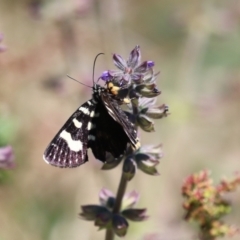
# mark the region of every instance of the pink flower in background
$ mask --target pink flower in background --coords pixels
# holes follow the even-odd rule
[[[3,146],[5,147],[0,147],[0,170],[1,168],[6,169],[10,169],[14,167],[15,166],[14,161],[14,155],[13,150],[11,146]]]

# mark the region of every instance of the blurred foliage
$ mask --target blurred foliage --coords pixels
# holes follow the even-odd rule
[[[15,121],[9,117],[1,117],[0,115],[0,146],[6,145],[14,139],[14,134],[16,133],[17,127]]]
[[[239,142],[240,128],[239,124],[240,90],[240,2],[235,0],[192,1],[188,0],[178,1],[169,0],[159,1],[117,1],[103,0],[99,1],[77,0],[46,1],[36,0],[15,1],[4,0],[0,2],[0,31],[5,35],[0,45],[8,48],[0,54],[0,144],[11,144],[16,153],[17,167],[11,171],[12,177],[8,184],[0,186],[0,240],[44,240],[67,239],[76,240],[103,239],[104,233],[99,232],[90,224],[76,218],[81,205],[97,203],[96,194],[103,187],[116,191],[121,170],[100,171],[99,163],[91,157],[89,162],[80,168],[68,170],[50,167],[42,159],[42,153],[51,139],[74,110],[83,102],[90,98],[91,90],[68,80],[66,73],[82,82],[91,85],[92,67],[94,56],[101,51],[106,55],[97,61],[96,79],[103,70],[111,69],[112,63],[111,54],[116,52],[125,57],[134,46],[140,44],[145,59],[155,59],[155,69],[161,71],[158,81],[158,87],[163,93],[160,101],[169,104],[171,111],[170,116],[156,124],[156,132],[149,134],[141,133],[142,143],[163,143],[164,156],[161,160],[157,170],[162,174],[154,179],[140,173],[131,181],[130,188],[142,193],[140,205],[147,206],[150,218],[145,222],[129,228],[129,239],[160,239],[183,240],[192,239],[195,230],[183,222],[181,208],[181,185],[186,176],[202,169],[211,169],[214,178],[219,178],[224,175],[230,175],[239,169]],[[239,194],[228,198],[237,206],[229,218],[229,222],[240,223],[240,215]],[[54,83],[48,84],[52,78]]]

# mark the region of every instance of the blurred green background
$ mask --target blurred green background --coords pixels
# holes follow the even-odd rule
[[[103,186],[116,193],[121,173],[121,167],[110,171],[100,171],[101,163],[93,159],[92,154],[88,163],[76,169],[60,169],[49,166],[42,159],[43,151],[56,133],[67,119],[79,105],[91,97],[91,90],[68,79],[67,74],[91,86],[93,59],[98,52],[105,52],[104,56],[98,59],[96,70],[96,78],[103,70],[114,69],[111,54],[116,52],[126,58],[136,44],[141,46],[142,60],[155,60],[155,69],[161,71],[158,81],[158,86],[162,93],[157,101],[169,105],[171,115],[164,119],[156,122],[155,133],[141,133],[142,143],[154,144],[163,143],[164,156],[157,170],[162,174],[158,177],[152,177],[139,172],[128,186],[128,191],[135,189],[141,196],[137,208],[148,208],[149,220],[141,223],[132,223],[125,239],[178,240],[189,240],[196,236],[196,226],[183,221],[181,186],[184,178],[191,173],[204,169],[210,169],[216,183],[224,176],[232,176],[240,166],[240,0],[203,0],[193,1],[187,0],[177,1],[169,0],[157,1],[125,0],[121,1],[56,0],[0,0],[0,30],[5,36],[0,44],[7,46],[7,51],[0,53],[0,118],[2,139],[14,147],[16,168],[8,171],[8,179],[0,185],[0,240],[76,240],[103,239],[105,232],[97,230],[93,224],[79,219],[80,205],[97,204],[99,191]],[[236,208],[225,220],[229,223],[240,225],[240,192],[227,196]]]

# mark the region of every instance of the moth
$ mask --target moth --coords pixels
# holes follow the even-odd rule
[[[125,151],[129,142],[135,150],[141,146],[137,137],[137,132],[134,126],[120,106],[119,101],[116,97],[116,90],[119,88],[114,88],[112,84],[108,84],[106,88],[94,83],[92,97],[91,99],[80,106],[72,115],[58,132],[44,152],[43,159],[49,164],[63,168],[69,167],[70,168],[77,167],[88,161],[88,148],[91,148],[95,158],[105,163],[108,152],[115,158],[119,158]]]

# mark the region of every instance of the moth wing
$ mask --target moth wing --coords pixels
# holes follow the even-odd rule
[[[88,139],[89,125],[91,121],[92,116],[94,115],[95,105],[91,99],[77,109],[58,132],[44,152],[43,158],[47,163],[52,165],[58,167],[66,168],[67,167],[71,168],[76,167],[88,161],[87,146]]]
[[[120,157],[125,152],[129,139],[127,135],[120,124],[111,116],[105,107],[103,102],[99,101],[96,106],[95,115],[92,120],[92,127],[89,133],[89,139],[88,146],[91,148],[94,155],[99,161],[105,162],[107,158],[107,154],[109,153],[116,158]]]
[[[137,149],[140,147],[140,143],[137,137],[137,132],[133,124],[125,113],[121,108],[118,103],[117,100],[112,97],[109,93],[105,92],[101,94],[101,97],[105,107],[107,110],[109,114],[114,120],[120,124],[127,135],[129,139],[132,146],[136,149]]]

